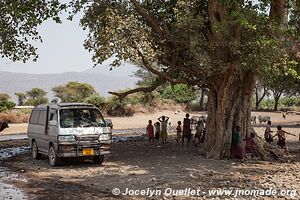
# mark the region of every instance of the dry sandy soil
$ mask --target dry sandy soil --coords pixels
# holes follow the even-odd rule
[[[154,195],[153,199],[193,199],[214,198],[208,195],[209,190],[216,188],[237,190],[238,189],[257,190],[280,189],[297,190],[286,196],[275,196],[281,199],[299,199],[300,185],[300,145],[297,137],[289,136],[287,142],[290,148],[290,154],[286,156],[285,161],[262,161],[248,158],[243,161],[233,160],[211,160],[203,158],[199,153],[200,147],[182,147],[175,142],[174,135],[170,135],[167,145],[151,145],[146,141],[114,143],[111,155],[107,157],[101,166],[94,164],[89,161],[67,160],[62,166],[50,168],[46,158],[39,160],[33,160],[28,153],[18,156],[1,163],[6,167],[26,177],[27,182],[13,181],[16,186],[26,192],[30,199],[141,199],[149,197],[140,195],[136,196],[123,195],[115,196],[111,193],[114,188],[118,188],[124,193],[126,188],[134,190],[143,190],[150,189],[164,192],[166,188],[179,189],[189,188],[201,191],[199,196]],[[162,114],[169,115],[172,122],[182,119],[185,114],[177,115],[170,111],[150,115],[139,115],[129,118],[112,118],[116,128],[131,128],[144,127],[149,119],[154,120]],[[300,115],[288,115],[285,121],[280,113],[268,113],[275,124],[300,124]],[[275,195],[258,197],[250,196],[236,196],[214,196],[215,199],[274,199]],[[14,142],[0,142],[0,148],[25,145],[25,141],[16,141]],[[291,126],[284,129],[298,135],[300,131],[300,126]],[[264,127],[255,127],[260,135],[264,132]],[[253,113],[258,115],[263,113]]]
[[[114,129],[122,129],[139,128],[143,128],[147,126],[148,120],[152,120],[154,123],[158,118],[163,115],[170,117],[170,121],[172,125],[176,125],[177,121],[182,121],[185,116],[185,112],[181,110],[180,114],[175,114],[175,111],[164,110],[164,111],[152,113],[153,114],[137,114],[131,117],[110,117],[112,120],[114,125]],[[287,123],[291,124],[300,123],[300,115],[288,114],[286,119],[283,119],[281,113],[267,112],[253,112],[252,115],[254,116],[265,115],[269,115],[274,125],[279,124],[287,124]],[[10,128],[6,129],[0,133],[1,135],[12,134],[17,134],[26,133],[28,124],[25,123],[21,124],[9,124]],[[189,115],[201,116],[207,114],[204,112],[193,112]],[[258,124],[258,119],[257,122]]]

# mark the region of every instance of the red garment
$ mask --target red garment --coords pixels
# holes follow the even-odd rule
[[[147,129],[146,129],[148,137],[151,137],[149,138],[154,137],[154,129],[153,125],[148,124]]]
[[[235,144],[232,144],[231,151],[231,158],[235,158],[242,159],[244,158],[244,152],[242,148],[241,149],[241,144],[239,143]]]
[[[252,137],[248,137],[246,140],[246,142],[245,149],[246,153],[252,153],[253,151],[254,146],[254,142]]]

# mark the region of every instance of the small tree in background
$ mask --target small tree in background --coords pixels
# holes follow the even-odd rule
[[[10,97],[8,94],[4,93],[0,93],[0,101],[7,101],[11,98]]]
[[[165,87],[161,94],[163,98],[173,100],[178,103],[188,103],[196,99],[196,95],[192,87],[185,84],[178,84],[174,85],[169,85]]]
[[[9,95],[4,93],[0,93],[0,112],[1,112],[5,111],[10,110],[15,107],[16,104],[14,102],[10,101],[9,102],[10,97]]]
[[[32,88],[31,90],[27,91],[26,90],[26,95],[28,99],[26,101],[24,104],[25,105],[38,106],[36,105],[44,104],[48,103],[48,99],[44,96],[48,93],[43,90],[39,88]]]
[[[69,82],[65,85],[60,85],[53,88],[52,90],[55,94],[55,98],[56,97],[60,98],[62,102],[84,102],[87,98],[96,93],[94,87],[89,84],[85,83],[74,82],[72,81],[73,82]]]
[[[297,65],[298,64],[292,61],[293,62],[284,63],[286,64],[281,67],[281,68],[276,67],[272,68],[268,68],[268,74],[265,78],[265,80],[263,83],[266,88],[269,88],[273,95],[274,101],[274,105],[273,110],[276,111],[278,110],[278,104],[280,99],[282,95],[287,95],[295,93],[298,89],[299,92],[299,87],[296,86],[299,84],[299,76],[296,70],[295,69]]]
[[[88,102],[86,103],[92,104],[101,109],[105,109],[106,103],[105,98],[102,97],[98,94],[94,94],[92,95],[85,100],[85,102]]]

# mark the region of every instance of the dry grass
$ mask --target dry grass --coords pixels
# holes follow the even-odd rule
[[[20,110],[11,110],[13,111],[1,112],[0,115],[0,121],[5,121],[9,123],[27,123],[29,121],[30,113],[24,112]]]
[[[300,106],[294,106],[289,108],[291,109],[289,110],[297,111],[295,112],[300,112]]]

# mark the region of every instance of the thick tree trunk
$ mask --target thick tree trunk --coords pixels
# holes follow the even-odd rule
[[[209,89],[207,109],[208,109],[208,116],[206,128],[207,132],[204,143],[204,149],[205,153],[208,158],[219,159],[230,156],[232,133],[236,125],[241,126],[241,138],[244,139],[251,129],[250,116],[251,118],[251,96],[255,83],[255,77],[253,72],[249,72],[243,71],[241,67],[236,63],[236,59],[232,53],[230,46],[226,45],[228,43],[228,39],[223,31],[211,31],[208,35],[208,40],[212,46],[210,53],[214,59],[223,63],[227,63],[226,71],[217,75],[212,78],[211,83],[212,86]],[[215,0],[210,0],[208,3],[208,17],[212,27],[218,27],[222,22],[226,22],[226,9],[223,4],[223,1]],[[277,11],[282,11],[285,0],[276,0],[272,2],[270,16],[271,22],[275,21],[281,24],[285,21],[285,14]],[[239,43],[241,40],[241,29],[238,23],[230,27],[231,36],[230,37],[230,41]],[[237,7],[242,5],[242,1],[237,1],[240,3]]]
[[[274,106],[273,110],[276,111],[278,110],[278,106],[279,100],[282,94],[282,92],[278,92],[277,94],[277,92],[273,92],[274,96]]]
[[[206,128],[207,132],[204,143],[205,147],[204,148],[205,153],[208,158],[219,159],[230,156],[232,133],[235,126],[239,125],[241,128],[241,138],[243,139],[249,131],[251,125],[250,121],[251,111],[251,94],[253,90],[255,81],[255,76],[250,72],[234,72],[233,70],[217,78],[219,83],[209,90],[208,111],[208,116]]]
[[[278,109],[279,98],[274,98],[274,106],[273,110],[275,111],[279,110]]]

